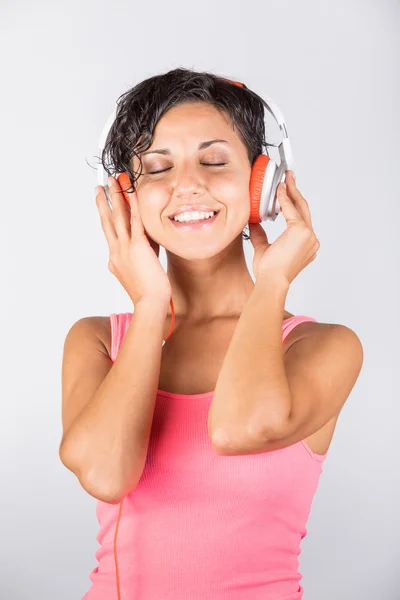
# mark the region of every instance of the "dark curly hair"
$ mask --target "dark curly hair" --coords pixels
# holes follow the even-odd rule
[[[253,165],[255,159],[269,145],[265,139],[264,105],[257,95],[247,88],[230,83],[224,77],[208,72],[199,72],[184,68],[176,68],[164,74],[157,75],[144,80],[120,96],[117,101],[116,117],[109,131],[100,160],[108,175],[115,175],[124,172],[128,173],[132,186],[123,191],[132,192],[136,190],[135,185],[142,172],[142,163],[139,153],[144,152],[150,147],[157,122],[168,109],[179,104],[189,102],[207,102],[230,117],[233,126],[237,128],[238,134],[246,147],[250,165]],[[132,158],[134,154],[139,159],[140,173],[133,171]],[[250,236],[243,229],[242,238],[248,241]]]

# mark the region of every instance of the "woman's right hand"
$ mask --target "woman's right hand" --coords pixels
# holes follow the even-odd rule
[[[109,205],[104,187],[96,186],[96,202],[99,212],[102,226],[109,248],[109,260],[108,267],[111,273],[115,275],[132,300],[135,305],[142,299],[150,299],[168,303],[171,297],[171,287],[167,274],[159,260],[159,244],[150,238],[145,231],[139,211],[136,191],[128,195],[130,204],[124,199],[118,179],[112,178],[112,184],[108,191],[112,204],[112,211]]]

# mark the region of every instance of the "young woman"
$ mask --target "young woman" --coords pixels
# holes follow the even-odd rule
[[[141,600],[301,600],[303,591],[297,561],[310,509],[338,416],[362,369],[363,353],[359,338],[348,326],[316,322],[316,318],[289,313],[284,306],[291,281],[315,258],[320,245],[312,225],[310,209],[290,170],[277,192],[287,230],[270,245],[261,224],[249,224],[250,238],[242,231],[250,221],[249,181],[254,161],[264,148],[264,106],[245,90],[212,74],[177,69],[141,82],[122,97],[107,147],[114,173],[127,172],[131,185],[126,202],[118,179],[110,178],[111,210],[103,187],[96,188],[96,202],[110,253],[109,268],[132,299],[133,312],[82,318],[71,327],[64,345],[61,462],[76,475],[84,489],[98,500],[99,535],[98,564],[90,575],[92,586],[84,597],[88,600],[130,599]],[[246,263],[242,239],[250,240],[254,248],[253,281]],[[165,247],[168,263],[166,273],[159,260],[159,246]]]

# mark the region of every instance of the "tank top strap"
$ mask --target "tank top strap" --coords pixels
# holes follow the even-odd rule
[[[284,322],[282,331],[283,335],[283,341],[295,327],[301,323],[309,321],[314,322],[318,321],[314,318],[309,316],[303,315],[295,315]]]
[[[132,313],[127,312],[125,313],[110,313],[111,333],[111,360],[114,362],[124,338],[126,333],[132,317]]]

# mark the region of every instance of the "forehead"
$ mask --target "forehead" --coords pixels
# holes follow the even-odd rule
[[[155,135],[162,135],[164,132],[176,127],[188,127],[192,130],[205,127],[208,122],[211,129],[220,128],[222,132],[228,130],[232,131],[232,127],[230,119],[227,114],[208,103],[204,102],[185,102],[172,107],[165,112],[159,120],[155,129]]]
[[[161,117],[155,127],[151,144],[146,152],[161,148],[168,148],[172,154],[184,150],[191,152],[197,149],[199,144],[204,141],[217,138],[226,140],[227,144],[222,145],[239,152],[246,152],[242,141],[234,129],[229,115],[209,104],[204,102],[186,102],[168,109]],[[158,157],[150,154],[149,156]]]

